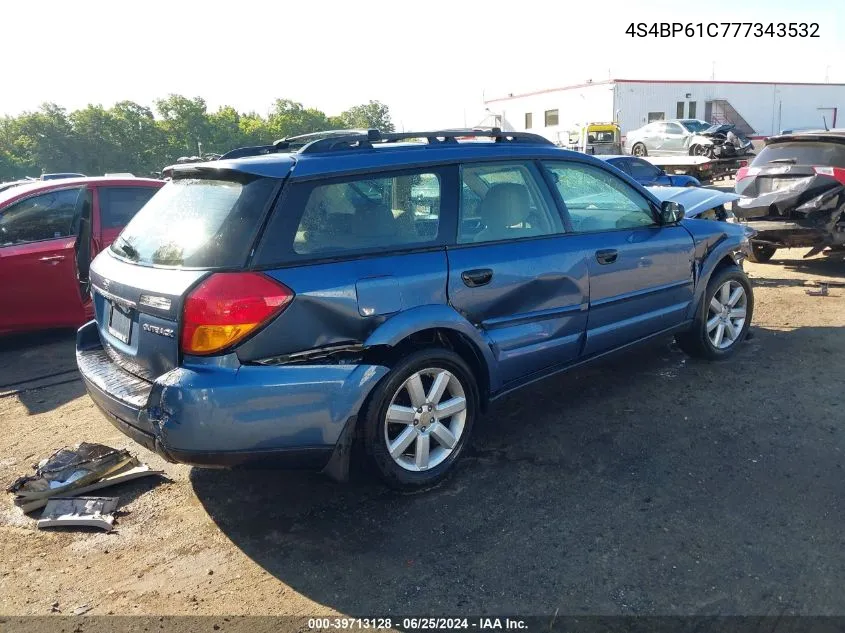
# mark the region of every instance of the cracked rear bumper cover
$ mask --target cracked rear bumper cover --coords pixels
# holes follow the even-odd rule
[[[90,364],[79,360],[80,355],[92,351],[77,344],[78,367],[90,397],[111,423],[136,442],[169,461],[207,467],[229,467],[245,465],[268,465],[319,470],[340,456],[342,465],[348,456],[347,441],[354,429],[355,416],[372,388],[388,371],[386,367],[373,365],[265,366],[242,366],[235,370],[185,367],[175,369],[151,383],[149,392],[131,403],[117,396]],[[123,371],[116,367],[109,367],[108,372]]]

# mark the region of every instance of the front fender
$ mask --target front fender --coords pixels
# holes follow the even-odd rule
[[[747,239],[743,226],[719,221],[696,219],[686,219],[681,222],[692,236],[695,244],[694,260],[696,284],[694,296],[688,312],[688,318],[694,318],[711,277],[714,271],[725,258],[729,257],[736,265],[740,265],[744,257],[743,241]]]
[[[408,337],[418,332],[439,328],[452,330],[461,334],[471,342],[485,363],[490,380],[490,390],[495,391],[500,385],[490,341],[465,318],[449,305],[432,304],[420,306],[400,312],[380,325],[364,342],[365,347],[380,346],[395,346]]]

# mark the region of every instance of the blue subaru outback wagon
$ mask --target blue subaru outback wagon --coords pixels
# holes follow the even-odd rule
[[[139,443],[172,461],[205,466],[230,466],[269,459],[345,477],[355,441],[388,484],[404,489],[430,485],[446,475],[467,445],[474,424],[492,400],[523,385],[653,337],[672,334],[686,352],[714,360],[731,355],[745,337],[752,317],[753,292],[740,266],[746,238],[741,227],[722,222],[685,219],[678,203],[660,202],[628,176],[599,159],[559,149],[538,136],[492,129],[409,133],[341,131],[282,140],[270,146],[238,149],[216,161],[171,167],[172,180],[154,196],[90,268],[97,317],[78,331],[77,361],[90,396],[112,422]]]

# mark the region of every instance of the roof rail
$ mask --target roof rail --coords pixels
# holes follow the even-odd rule
[[[376,129],[367,130],[366,133],[359,131],[350,133],[340,132],[324,137],[307,144],[298,151],[302,154],[320,153],[362,147],[371,148],[375,145],[380,145],[413,139],[426,139],[429,145],[454,144],[458,143],[458,139],[470,137],[492,138],[496,142],[530,143],[548,145],[554,145],[550,140],[537,134],[522,132],[505,132],[498,128],[481,129],[477,128],[458,128],[441,130],[413,132],[382,132]]]
[[[376,145],[381,145],[414,139],[426,139],[429,145],[455,144],[461,139],[470,137],[491,138],[498,143],[526,143],[548,145],[555,145],[548,139],[535,133],[503,131],[499,128],[462,128],[414,132],[382,132],[376,129],[331,130],[300,135],[277,140],[271,145],[254,146],[235,149],[220,156],[221,160],[268,154],[278,152],[297,152],[303,154],[310,154],[361,148],[371,148]]]

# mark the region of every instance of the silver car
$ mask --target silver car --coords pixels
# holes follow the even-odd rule
[[[725,158],[745,155],[752,149],[752,142],[731,124],[712,124],[696,119],[678,119],[666,121],[656,121],[636,130],[628,132],[625,141],[625,151],[636,156],[655,156],[678,155],[707,156],[713,158]]]

